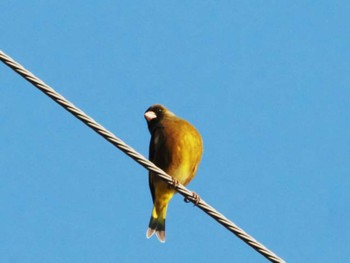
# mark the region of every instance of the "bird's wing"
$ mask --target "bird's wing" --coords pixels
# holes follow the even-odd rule
[[[155,148],[153,140],[153,136],[152,136],[149,147],[149,160],[152,162],[154,162]],[[152,181],[153,179],[152,173],[153,172],[149,171],[149,187],[151,192],[152,198],[153,203],[154,203],[155,197],[155,191],[154,186]]]

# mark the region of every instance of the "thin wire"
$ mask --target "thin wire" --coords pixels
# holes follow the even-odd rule
[[[148,170],[154,172],[169,184],[176,188],[176,190],[188,200],[195,204],[202,210],[254,249],[270,261],[280,263],[286,262],[241,229],[235,224],[207,203],[202,199],[198,200],[194,197],[192,192],[180,184],[174,184],[172,177],[156,166],[142,155],[129,146],[124,142],[109,131],[67,100],[53,89],[22,66],[0,50],[0,60],[47,95],[72,114],[107,140],[130,157]]]

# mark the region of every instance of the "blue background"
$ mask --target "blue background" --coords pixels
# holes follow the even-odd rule
[[[350,17],[349,1],[43,1],[0,1],[0,48],[146,157],[150,137],[142,114],[151,104],[162,103],[175,113],[193,123],[203,135],[205,152],[196,178],[188,187],[262,243],[288,262],[344,262],[349,255],[350,239],[350,165],[350,102]],[[152,206],[148,185],[147,171],[92,131],[7,67],[0,64],[0,116],[1,122],[0,177],[0,262],[268,262],[263,257],[191,204],[185,204],[181,195],[175,196],[169,207],[167,221],[167,242],[161,245],[155,237],[147,241],[145,234]]]

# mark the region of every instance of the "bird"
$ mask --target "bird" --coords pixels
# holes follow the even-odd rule
[[[151,137],[149,148],[149,160],[168,174],[173,178],[175,184],[180,183],[185,186],[194,178],[203,154],[203,142],[200,134],[196,128],[187,121],[178,117],[164,106],[159,104],[155,104],[148,108],[144,114]],[[160,242],[165,243],[165,223],[168,204],[176,192],[174,187],[168,184],[162,179],[157,176],[154,172],[149,172],[149,185],[152,197],[153,204],[153,208],[146,235],[147,239],[151,237],[155,234]]]

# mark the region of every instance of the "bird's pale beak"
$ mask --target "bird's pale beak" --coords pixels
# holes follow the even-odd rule
[[[147,111],[144,115],[147,121],[148,122],[149,122],[154,119],[157,118],[156,114],[152,111]]]

